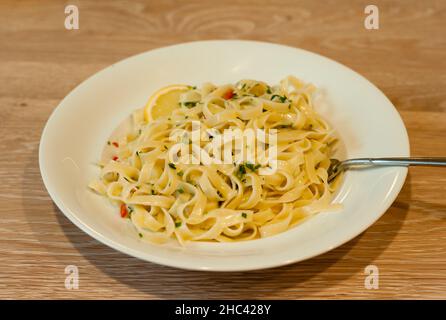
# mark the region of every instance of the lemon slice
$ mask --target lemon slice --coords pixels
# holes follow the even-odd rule
[[[174,109],[179,108],[180,95],[191,89],[186,85],[171,85],[160,89],[153,94],[149,99],[145,107],[144,112],[144,117],[147,122],[163,117],[170,115]]]

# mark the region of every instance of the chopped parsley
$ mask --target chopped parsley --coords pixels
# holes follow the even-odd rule
[[[272,95],[270,100],[272,101],[276,98],[282,103],[283,103],[288,100],[286,96],[283,96],[275,94],[273,95]]]
[[[177,189],[177,193],[178,192],[181,194],[183,194],[185,191],[181,188]]]
[[[235,174],[239,179],[243,179],[243,178],[246,173],[246,169],[244,164],[240,164]]]
[[[247,214],[245,213],[240,214],[242,215],[242,217],[246,219],[247,218]]]
[[[255,172],[259,167],[260,169],[260,164],[255,165],[251,163],[246,163],[245,166],[253,172]]]
[[[134,210],[132,207],[128,206],[128,211],[127,218],[131,219],[131,216]]]
[[[195,107],[199,101],[187,101],[182,103],[185,107],[190,108]]]
[[[168,166],[173,169],[177,169],[176,168],[175,164],[171,163],[169,163]]]
[[[138,233],[139,237],[142,238],[144,236],[140,233]]]
[[[267,88],[266,92],[269,94],[273,93],[272,92],[270,87],[268,85]]]
[[[179,171],[178,173],[177,171],[177,175],[181,177],[185,174],[184,173],[183,171]]]
[[[242,182],[243,182],[247,181],[244,178],[244,177],[247,172],[246,168],[253,172],[255,172],[262,166],[259,164],[256,165],[248,162],[249,163],[240,164],[235,173],[235,176],[239,178]]]
[[[181,226],[182,224],[182,222],[180,221],[176,222],[175,223],[175,227],[177,228]]]
[[[279,125],[275,128],[292,128],[293,125],[291,124],[288,124],[284,125]]]

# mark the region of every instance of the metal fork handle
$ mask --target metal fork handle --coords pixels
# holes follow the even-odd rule
[[[343,161],[338,165],[344,168],[355,166],[407,166],[411,165],[416,166],[446,166],[446,157],[391,157],[387,158],[363,158],[351,159]]]

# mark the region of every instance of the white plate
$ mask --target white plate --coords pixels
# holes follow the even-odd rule
[[[181,83],[196,85],[209,81],[219,84],[232,83],[243,78],[259,79],[273,84],[290,74],[312,83],[321,89],[325,99],[317,104],[317,110],[334,126],[345,145],[347,157],[409,156],[409,146],[407,133],[399,114],[383,93],[367,80],[347,67],[314,53],[280,45],[249,41],[202,41],[182,44],[154,50],[131,57],[102,70],[75,88],[59,105],[52,114],[42,134],[39,153],[41,175],[49,194],[60,209],[75,225],[99,241],[120,251],[147,261],[187,269],[222,271],[250,270],[274,267],[304,260],[328,251],[355,237],[376,221],[391,205],[403,185],[407,172],[406,168],[386,168],[348,172],[335,199],[343,204],[344,208],[340,213],[323,213],[286,232],[269,238],[235,243],[193,243],[183,248],[174,242],[163,245],[154,245],[141,241],[126,219],[122,219],[106,199],[90,192],[86,186],[91,179],[97,177],[99,170],[92,164],[98,160],[104,144],[112,130],[136,108],[143,106],[153,91],[168,84]]]

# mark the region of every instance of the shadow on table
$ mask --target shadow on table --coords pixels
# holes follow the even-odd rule
[[[411,189],[411,179],[410,174],[398,198],[384,216],[365,232],[343,245],[327,253],[303,262],[272,269],[244,272],[229,272],[217,273],[197,271],[186,271],[142,261],[111,249],[87,235],[69,221],[53,203],[53,210],[51,210],[39,200],[32,197],[23,196],[23,204],[28,220],[37,215],[52,215],[75,249],[101,271],[128,286],[155,297],[167,299],[195,298],[199,299],[214,298],[261,298],[286,296],[287,289],[293,289],[293,297],[308,297],[328,288],[359,273],[358,286],[363,286],[363,269],[370,264],[386,249],[400,229],[408,211]],[[29,192],[28,187],[40,179],[36,151],[24,172],[23,191],[24,195]],[[40,243],[48,248],[55,244],[48,243],[47,237],[41,236],[41,230],[33,230]],[[280,291],[285,291],[281,296]]]

